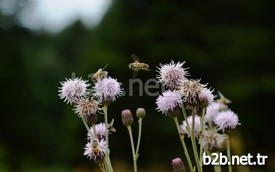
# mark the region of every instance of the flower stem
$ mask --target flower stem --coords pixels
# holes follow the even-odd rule
[[[135,149],[134,144],[132,132],[131,126],[127,126],[127,127],[129,134],[131,145],[132,150],[133,162],[134,168],[134,172],[137,172],[137,162],[135,157],[136,157]]]
[[[231,156],[230,145],[230,141],[228,133],[226,137],[226,141],[227,155],[228,161],[231,162]],[[232,168],[231,164],[228,163],[228,171],[231,172],[232,172]]]
[[[139,124],[138,137],[136,150],[135,155],[135,160],[137,161],[139,154],[138,155],[140,145],[142,130],[142,118],[139,118],[138,122]]]
[[[198,156],[198,152],[195,139],[195,110],[196,109],[192,108],[192,124],[191,137],[191,141],[194,155],[198,171],[198,172],[202,172],[202,166],[200,165],[200,161]],[[187,123],[189,123],[188,120]]]
[[[200,146],[200,164],[202,164],[203,149],[202,143],[202,139],[203,135],[202,134],[204,129],[204,125],[205,111],[207,109],[203,108],[202,110],[202,114],[200,122],[201,125],[200,134],[199,142]]]
[[[108,122],[108,115],[107,111],[108,107],[107,105],[104,105],[102,109],[103,109],[104,115],[105,124],[106,130],[105,137],[108,148],[109,146],[109,137]]]
[[[173,118],[178,132],[180,138],[184,151],[184,153],[186,157],[189,167],[190,171],[193,171],[194,172],[195,170],[194,171],[192,163],[190,157],[190,156],[187,149],[184,139],[184,134],[181,134],[179,123],[177,117],[175,117]]]
[[[93,135],[90,130],[88,125],[84,117],[81,117],[81,118],[86,129],[88,133],[92,136],[93,136]]]

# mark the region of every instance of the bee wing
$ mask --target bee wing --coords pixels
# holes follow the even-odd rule
[[[135,61],[139,61],[139,59],[135,54],[131,54],[131,58]]]
[[[132,74],[132,79],[135,79],[138,74],[138,70],[134,70]]]

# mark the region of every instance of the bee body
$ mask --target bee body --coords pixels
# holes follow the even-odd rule
[[[132,63],[131,63],[128,65],[130,70],[137,71],[141,70],[150,71],[149,66],[149,65],[145,63],[141,63],[137,61],[136,61]]]
[[[108,73],[108,72],[104,70],[107,66],[107,65],[103,68],[98,69],[98,71],[92,75],[91,79],[93,82],[97,82],[97,81],[102,79],[106,77],[107,77]]]

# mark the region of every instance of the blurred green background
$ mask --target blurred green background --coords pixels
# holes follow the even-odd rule
[[[186,61],[185,66],[191,74],[191,78],[198,79],[215,89],[215,93],[220,91],[233,102],[230,107],[239,115],[241,125],[232,133],[233,154],[260,153],[269,157],[265,166],[238,167],[255,172],[262,171],[275,171],[274,130],[275,65],[274,61],[275,49],[275,13],[273,0],[211,1],[149,0],[127,0],[121,1],[115,0],[100,24],[96,27],[88,29],[79,21],[57,34],[50,34],[44,31],[32,31],[21,26],[15,15],[0,14],[0,55],[1,59],[0,68],[2,97],[1,103],[0,148],[0,172],[27,172],[38,171],[45,172],[64,171],[83,172],[100,170],[97,166],[87,158],[83,156],[83,148],[86,142],[86,132],[81,120],[75,115],[70,106],[58,98],[58,88],[65,77],[71,77],[72,72],[86,80],[88,74],[94,72],[99,68],[109,64],[107,69],[110,75],[118,79],[127,93],[129,89],[128,80],[132,75],[127,65],[132,62],[129,54],[136,53],[140,59],[150,65],[151,72],[142,72],[137,76],[145,81],[156,76],[156,67],[161,63],[168,63],[172,59],[176,61]],[[110,118],[114,118],[117,131],[111,135],[111,156],[115,170],[120,172],[128,171],[132,164],[129,140],[126,129],[122,124],[120,117],[121,110],[128,108],[134,112],[138,107],[145,107],[148,115],[144,120],[144,128],[138,165],[141,171],[172,171],[170,164],[172,159],[177,156],[184,157],[173,121],[156,111],[155,97],[139,96],[137,90],[133,97],[125,96],[120,98],[109,107]],[[137,119],[133,127],[135,132],[137,128]],[[22,10],[20,5],[17,10]]]

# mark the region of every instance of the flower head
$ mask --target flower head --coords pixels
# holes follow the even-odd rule
[[[100,138],[104,138],[106,134],[106,127],[105,123],[100,123],[95,125],[95,129],[97,134],[97,137],[101,140]],[[94,131],[92,127],[90,129],[90,132],[88,132],[88,139],[92,140],[97,138],[94,136]],[[91,135],[92,133],[92,137]]]
[[[181,106],[182,102],[181,96],[179,92],[175,90],[171,91],[172,90],[168,90],[164,92],[159,96],[156,101],[157,106],[157,110],[163,113],[164,114],[169,115],[169,113],[175,111],[173,110],[177,110],[178,107]]]
[[[225,131],[227,129],[233,129],[238,125],[240,125],[238,116],[232,111],[230,110],[225,110],[227,111],[223,111],[218,114],[214,119],[214,123],[217,125],[219,130]]]
[[[183,132],[189,134],[187,135],[191,136],[191,133],[189,133],[188,126],[190,127],[190,132],[192,132],[193,116],[191,115],[192,116],[188,116],[186,121],[185,119],[180,127]],[[199,134],[201,128],[201,124],[200,122],[201,118],[197,115],[195,115],[194,118],[194,130],[195,136],[196,138],[200,135]]]
[[[121,114],[122,121],[123,125],[127,126],[131,126],[134,120],[133,121],[133,117],[131,111],[128,109],[126,109],[122,111]]]
[[[184,165],[183,160],[182,162],[181,158],[177,158],[179,157],[173,159],[171,165],[172,163],[173,171],[176,172],[183,172],[185,168]]]
[[[200,101],[200,103],[202,107],[206,107],[213,102],[214,99],[214,95],[211,93],[214,92],[209,89],[205,88],[204,87],[198,95],[198,97]]]
[[[224,143],[226,136],[223,134],[218,133],[217,130],[213,129],[209,129],[211,130],[204,130],[202,134],[202,146],[208,150],[210,150],[215,147],[216,148],[221,148],[223,143]]]
[[[205,122],[209,122],[213,121],[214,118],[219,114],[220,110],[220,103],[213,102],[212,104],[211,102],[211,104],[207,106],[206,111],[205,118]]]
[[[87,143],[84,149],[85,151],[84,150],[84,155],[85,155],[89,158],[94,160],[96,162],[101,162],[103,161],[106,154],[106,152],[108,148],[108,147],[105,140],[103,139],[99,141],[100,140],[95,139],[93,140],[92,141]]]
[[[181,94],[183,97],[183,101],[189,104],[190,105],[196,105],[200,103],[200,101],[199,96],[206,85],[201,84],[200,81],[201,80],[183,80],[180,86],[179,85],[179,90]]]
[[[64,101],[71,104],[74,103],[81,98],[86,96],[87,94],[87,87],[91,85],[86,83],[88,82],[86,81],[85,81],[80,78],[74,78],[72,79],[66,79],[66,81],[61,82],[61,86],[62,85],[59,90],[59,95],[61,99],[64,99]]]
[[[98,102],[96,100],[87,98],[83,98],[81,99],[76,102],[75,109],[75,113],[77,113],[79,117],[84,117],[85,119],[92,114],[96,114],[96,113],[98,109]]]
[[[179,84],[180,84],[182,80],[187,79],[184,77],[188,75],[188,72],[183,68],[182,67],[185,62],[179,63],[181,62],[175,63],[172,60],[170,64],[166,64],[162,65],[161,63],[158,73],[159,71],[159,76],[157,76],[157,79],[159,79],[159,82],[162,83],[168,87],[168,88],[173,89],[177,88]]]
[[[112,102],[116,100],[116,97],[118,97],[122,94],[121,83],[120,84],[117,80],[110,77],[105,77],[107,78],[104,78],[95,83],[94,90],[95,91],[94,96],[97,97],[99,102],[105,104],[111,103]]]

